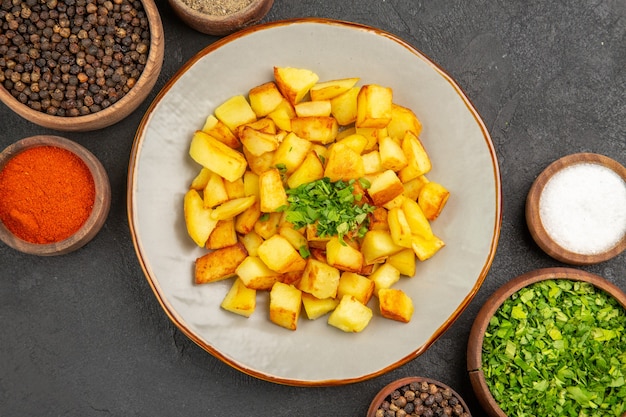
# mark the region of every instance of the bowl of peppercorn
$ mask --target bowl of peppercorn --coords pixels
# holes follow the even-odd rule
[[[43,127],[64,131],[92,131],[115,124],[133,112],[148,97],[161,71],[164,51],[164,40],[162,24],[158,10],[153,0],[0,0],[0,100],[20,116]]]
[[[109,180],[106,171],[98,159],[88,150],[78,143],[59,136],[39,135],[22,139],[9,146],[0,153],[0,240],[13,249],[32,255],[49,256],[66,254],[82,247],[95,237],[105,223],[109,211],[111,195]]]
[[[208,0],[169,0],[169,4],[180,19],[191,28],[203,33],[216,36],[222,36],[230,34],[258,22],[266,15],[273,5],[273,0],[220,0],[216,1]]]
[[[367,413],[367,417],[410,417],[414,416],[427,417],[471,417],[468,407],[460,395],[446,384],[430,378],[413,376],[399,379],[390,383],[380,390],[371,403]]]

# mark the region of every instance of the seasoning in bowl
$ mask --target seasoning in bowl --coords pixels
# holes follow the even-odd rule
[[[71,236],[85,223],[93,208],[95,197],[95,186],[93,178],[86,164],[74,154],[65,149],[52,146],[40,146],[25,150],[11,159],[0,173],[0,221],[15,235],[21,239],[33,243],[41,244],[58,242]]]
[[[468,407],[460,395],[447,385],[433,379],[422,377],[406,377],[390,383],[381,390],[371,403],[366,417],[471,417]]]
[[[626,296],[621,290],[599,276],[568,268],[552,268],[530,272],[510,281],[494,293],[481,310],[471,331],[468,349],[468,363],[471,381],[482,405],[495,417],[534,415],[539,416],[576,416],[619,417],[626,411]]]
[[[105,170],[93,154],[78,144],[61,137],[41,135],[23,139],[10,146],[0,154],[0,239],[10,246],[26,253],[41,255],[56,255],[70,252],[86,244],[101,228],[108,213],[110,202],[110,187]]]
[[[566,156],[556,161],[545,169],[534,183],[529,193],[526,208],[526,217],[531,234],[540,247],[555,259],[572,264],[588,264],[600,262],[615,256],[626,248],[626,169],[615,161],[602,155],[583,153]]]
[[[0,3],[0,81],[6,90],[21,103],[34,110],[57,116],[81,116],[97,112],[110,106],[127,94],[137,81],[147,63],[150,44],[149,23],[140,1],[124,0],[89,1],[85,0],[10,1],[5,0]]]

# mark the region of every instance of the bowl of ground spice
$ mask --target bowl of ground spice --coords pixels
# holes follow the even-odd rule
[[[616,286],[602,277],[575,268],[546,268],[532,271],[512,279],[493,293],[480,310],[470,331],[467,353],[467,365],[471,383],[481,405],[490,417],[512,417],[529,416],[558,417],[563,416],[618,417],[626,415],[626,295]]]
[[[163,29],[158,9],[152,0],[0,0],[0,100],[22,117],[41,126],[62,131],[88,131],[103,128],[118,122],[133,112],[146,98],[151,91],[161,71],[164,49]]]
[[[207,34],[217,36],[222,36],[230,34],[258,22],[266,15],[273,5],[273,0],[168,0],[174,11],[185,24],[198,31]]]
[[[366,417],[471,417],[468,407],[460,395],[447,385],[431,378],[413,376],[399,379],[390,383],[380,390],[371,403]]]
[[[537,245],[554,259],[573,265],[587,265],[602,262],[617,256],[626,249],[626,168],[615,160],[603,155],[592,153],[578,153],[565,156],[551,163],[535,180],[528,194],[526,204],[526,218],[529,230]]]
[[[109,211],[111,194],[107,173],[98,159],[84,147],[64,137],[41,135],[23,139],[7,147],[0,155],[0,240],[12,248],[29,254],[45,256],[66,254],[82,247],[97,234],[105,222]]]

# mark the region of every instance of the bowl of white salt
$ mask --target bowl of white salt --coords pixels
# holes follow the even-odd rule
[[[590,265],[608,260],[620,254],[626,247],[626,168],[615,160],[603,155],[592,153],[577,153],[560,158],[549,165],[536,179],[530,189],[526,203],[526,220],[531,235],[540,248],[550,256],[558,261],[573,265]]]

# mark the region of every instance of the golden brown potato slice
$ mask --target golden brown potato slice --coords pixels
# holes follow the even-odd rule
[[[314,320],[325,315],[326,314],[335,309],[339,302],[339,299],[331,298],[319,299],[310,294],[306,293],[302,293],[302,300],[305,312],[307,316],[310,320]]]
[[[250,89],[248,96],[251,108],[258,117],[262,117],[266,116],[277,108],[280,103],[284,100],[284,98],[274,82],[267,82]]]
[[[288,67],[274,67],[274,76],[277,87],[285,98],[293,105],[297,104],[306,96],[309,91],[319,80],[319,76],[315,73],[307,69]]]
[[[374,282],[370,279],[357,273],[351,272],[343,272],[340,279],[337,294],[337,298],[340,299],[345,295],[353,295],[357,300],[366,305],[372,297],[375,287]]]
[[[184,195],[183,208],[185,221],[188,234],[195,243],[200,247],[204,247],[209,237],[217,225],[217,220],[213,220],[210,215],[211,209],[204,206],[204,201],[196,189],[191,189]]]
[[[257,117],[244,96],[240,95],[237,95],[230,98],[216,108],[215,113],[216,118],[223,122],[233,133],[238,126],[258,120]]]
[[[309,258],[298,287],[302,291],[311,294],[320,299],[327,298],[335,298],[340,277],[340,271],[324,262]]]
[[[287,195],[283,185],[282,179],[279,171],[275,168],[272,168],[259,175],[260,208],[262,212],[269,213],[274,212],[279,208],[288,205]]]
[[[270,290],[276,282],[281,281],[281,274],[270,269],[259,257],[250,255],[244,259],[235,271],[238,276],[246,287],[256,290],[263,291]]]
[[[360,272],[363,265],[363,255],[358,249],[341,242],[335,235],[326,243],[326,259],[328,264],[342,271]]]
[[[284,273],[304,270],[307,263],[298,252],[291,244],[288,240],[279,234],[276,234],[263,242],[258,249],[258,254],[262,261],[271,269],[280,273]]]
[[[349,295],[344,295],[335,309],[328,318],[328,324],[337,328],[345,332],[360,332],[366,328],[373,316],[372,310],[368,307],[359,301],[353,296]]]
[[[396,253],[404,249],[404,248],[395,244],[388,230],[369,230],[363,239],[361,246],[361,250],[364,256],[365,264],[383,263],[387,258],[387,257]]]
[[[274,154],[274,166],[284,166],[286,174],[292,174],[302,163],[311,149],[312,143],[308,140],[298,137],[295,133],[291,132],[282,141]]]
[[[269,317],[272,322],[280,326],[290,330],[296,330],[302,304],[302,292],[293,286],[280,282],[275,283],[270,292],[270,296]]]
[[[334,141],[338,133],[338,125],[337,121],[334,117],[320,116],[310,116],[306,117],[296,117],[291,120],[291,131],[301,138],[306,139],[312,142],[323,144],[328,144]]]
[[[232,277],[240,263],[249,255],[241,242],[234,245],[213,251],[212,251],[196,259],[195,264],[195,274],[194,276],[196,284],[203,284],[218,281]]]
[[[241,177],[244,173],[247,167],[247,160],[241,153],[229,147],[216,139],[201,131],[197,131],[194,135],[190,145],[189,154],[194,161],[216,173],[229,181],[233,181]]]
[[[237,244],[238,240],[234,225],[234,219],[229,219],[227,220],[219,220],[215,228],[210,235],[205,245],[207,249],[219,249]]]
[[[398,140],[402,140],[407,131],[411,131],[415,136],[419,136],[422,130],[422,124],[412,110],[394,103],[391,110],[391,119],[387,127],[390,138],[391,137]]]
[[[388,288],[389,289],[381,289],[378,293],[379,303],[379,307],[381,315],[386,318],[402,322],[407,323],[411,320],[414,310],[413,302],[409,296],[401,290]]]
[[[339,79],[321,82],[319,82],[310,89],[310,97],[312,101],[329,100],[338,96],[354,87],[359,80],[359,78],[346,78],[342,79]]]
[[[418,203],[427,219],[433,221],[440,215],[448,200],[450,194],[448,190],[440,184],[435,182],[429,182],[422,187],[418,199]]]
[[[233,281],[233,284],[223,300],[220,307],[230,312],[246,317],[250,317],[256,309],[256,290],[246,287],[241,280],[238,278]]]
[[[355,123],[356,127],[379,128],[383,128],[387,126],[391,120],[392,114],[392,100],[393,96],[391,88],[385,87],[375,84],[370,84],[362,86],[357,97],[357,117]]]
[[[289,188],[296,188],[301,185],[324,178],[324,167],[317,153],[313,151],[309,151],[300,166],[290,175],[287,181]]]
[[[331,114],[337,121],[340,126],[347,126],[355,122],[357,117],[357,97],[361,87],[353,87],[345,92],[331,99]]]
[[[361,155],[348,146],[340,142],[339,142],[332,145],[329,151],[324,172],[324,176],[330,178],[331,181],[358,179],[365,175],[365,169]]]
[[[381,174],[376,176],[371,182],[371,186],[368,190],[369,195],[376,206],[381,206],[387,203],[403,193],[404,188],[402,183],[393,170],[384,170]]]

